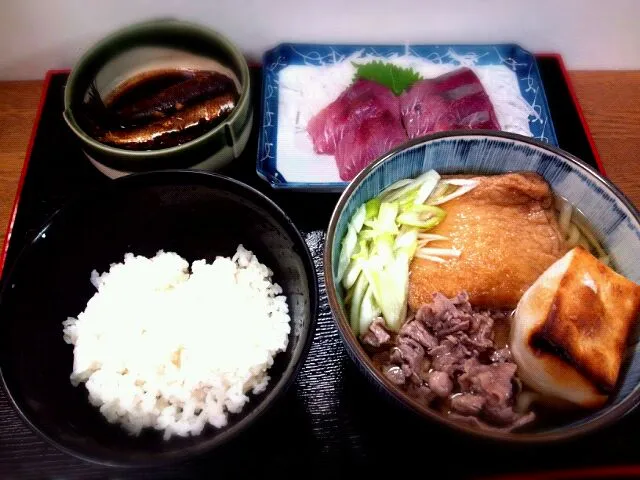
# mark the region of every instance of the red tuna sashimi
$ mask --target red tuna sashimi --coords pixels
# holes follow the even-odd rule
[[[395,114],[390,111],[386,111],[380,114],[362,119],[360,123],[352,123],[345,130],[342,140],[338,143],[335,156],[341,180],[350,181],[366,166],[374,160],[392,149],[407,140],[407,135],[401,123]]]
[[[307,125],[307,130],[313,142],[315,152],[321,154],[335,154],[337,148],[346,132],[352,125],[359,124],[363,119],[377,116],[384,112],[390,112],[396,121],[401,125],[399,102],[398,98],[386,87],[375,82],[360,79],[347,88],[337,99],[314,116]]]
[[[467,68],[462,68],[432,79],[423,80],[414,84],[412,88],[400,97],[400,107],[403,123],[409,137],[412,138],[430,133],[447,130],[462,129],[482,129],[499,130],[500,126],[491,102],[480,81],[473,71]]]

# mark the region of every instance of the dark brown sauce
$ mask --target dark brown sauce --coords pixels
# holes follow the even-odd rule
[[[80,126],[92,137],[102,143],[119,148],[131,150],[157,150],[183,144],[204,134],[222,122],[235,108],[239,95],[234,79],[220,72],[172,69],[148,72],[138,75],[125,81],[105,98],[101,98],[94,85],[89,87],[85,101],[76,109]]]
[[[144,99],[155,96],[162,91],[170,87],[193,77],[195,72],[191,70],[167,70],[162,72],[156,72],[152,75],[140,75],[129,81],[124,83],[107,97],[105,102],[109,107],[115,111]]]

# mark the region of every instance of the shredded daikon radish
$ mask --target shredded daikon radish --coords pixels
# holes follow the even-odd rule
[[[419,249],[420,253],[431,256],[450,257],[458,257],[462,254],[461,250],[453,248],[449,249],[441,248],[434,248],[424,247]]]
[[[425,233],[419,233],[418,236],[418,240],[423,240],[427,242],[439,240],[448,240],[448,237],[442,235]]]
[[[422,254],[419,250],[415,255],[416,258],[420,258],[426,260],[433,261],[439,263],[445,263],[445,260],[439,257]]]

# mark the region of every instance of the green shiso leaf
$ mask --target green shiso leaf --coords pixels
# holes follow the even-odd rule
[[[419,73],[410,68],[403,68],[390,63],[385,63],[381,61],[375,61],[363,64],[352,63],[356,68],[356,73],[353,80],[362,79],[373,81],[385,86],[391,90],[395,95],[399,95],[410,88],[416,82],[422,79]]]

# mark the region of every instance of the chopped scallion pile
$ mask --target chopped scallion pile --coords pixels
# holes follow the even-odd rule
[[[364,335],[375,318],[382,316],[388,330],[398,332],[406,315],[410,263],[414,256],[436,262],[444,262],[448,259],[460,256],[462,252],[454,248],[434,248],[428,246],[429,242],[447,240],[445,236],[426,233],[444,220],[447,212],[439,206],[470,191],[478,184],[474,180],[458,179],[441,179],[437,171],[431,170],[414,179],[402,179],[385,189],[379,196],[368,201],[357,209],[347,227],[347,232],[342,242],[336,281],[341,282],[347,293],[345,298],[349,307],[351,327],[356,335]]]

